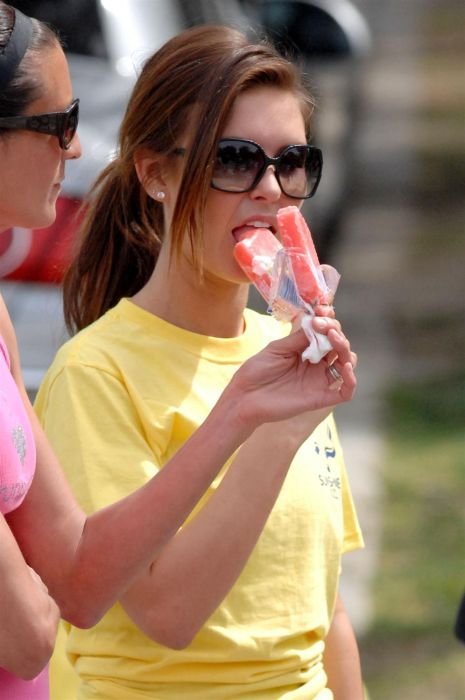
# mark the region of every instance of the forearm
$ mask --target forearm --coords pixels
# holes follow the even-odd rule
[[[60,615],[58,607],[49,595],[43,582],[25,562],[4,518],[0,516],[0,667],[5,669],[26,680],[35,677],[46,664],[52,653]]]
[[[81,511],[75,507],[70,512],[64,529],[68,532],[67,547],[63,542],[60,558],[53,549],[59,541],[49,538],[44,530],[42,539],[43,543],[40,560],[49,559],[47,584],[59,603],[64,617],[77,625],[86,627],[94,624],[137,578],[141,576],[186,519],[213,479],[244,437],[242,427],[233,425],[230,411],[221,407],[212,411],[208,418],[159,473],[145,485],[130,495],[84,519]],[[45,488],[40,488],[40,475],[35,486],[36,493],[44,493]]]
[[[162,548],[178,530],[219,471],[238,447],[259,424],[288,418],[309,410],[321,409],[347,399],[354,391],[355,381],[350,363],[345,362],[347,396],[330,390],[324,366],[302,363],[300,355],[307,340],[302,332],[271,344],[240,368],[203,424],[157,475],[148,484],[144,461],[156,470],[159,461],[140,426],[140,417],[124,384],[111,374],[86,366],[70,367],[45,391],[44,412],[50,411],[50,433],[62,447],[59,455],[70,475],[80,475],[83,492],[94,489],[88,505],[91,510],[118,498],[133,488],[134,492],[113,505],[86,519],[72,497],[65,479],[31,410],[38,450],[38,467],[32,487],[15,520],[16,534],[27,557],[41,574],[62,609],[64,616],[79,627],[92,625],[147,570]],[[116,484],[112,499],[95,492],[97,482],[104,491],[114,477]],[[338,340],[337,333],[333,344],[341,343],[340,352],[350,356],[346,341]],[[105,465],[97,480],[93,473],[94,462]]]
[[[343,604],[339,596],[331,626],[325,642],[324,664],[328,679],[328,686],[334,694],[334,700],[363,700],[364,696],[360,660],[358,647],[351,623]]]
[[[217,489],[199,512],[176,536],[166,547],[147,575],[132,588],[122,599],[123,606],[141,629],[155,641],[174,648],[182,648],[188,644],[231,589],[244,567],[260,535],[278,496],[292,460],[302,440],[302,435],[287,433],[285,424],[269,424],[257,429],[241,448]],[[316,415],[313,420],[307,416],[307,435],[319,423]]]

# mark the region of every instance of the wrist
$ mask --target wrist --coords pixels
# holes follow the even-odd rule
[[[306,432],[304,435],[301,431],[297,434],[291,421],[281,421],[263,424],[256,428],[254,435],[264,446],[271,454],[278,453],[292,461],[296,453],[310,433]]]
[[[297,416],[273,423],[269,424],[269,428],[270,440],[277,439],[283,440],[285,436],[287,440],[289,450],[296,452],[305,441],[309,438],[320,423],[328,417],[333,409],[325,408],[305,412]]]
[[[252,431],[249,426],[245,425],[241,418],[239,406],[239,398],[222,394],[205,419],[190,439],[201,443],[203,451],[211,449],[212,453],[216,454],[216,459],[220,459],[224,463],[247,439]]]
[[[209,420],[218,423],[217,429],[223,437],[226,432],[232,441],[237,442],[236,447],[243,443],[254,431],[262,422],[259,418],[258,412],[252,410],[243,391],[236,387],[234,380],[224,390],[209,416]]]

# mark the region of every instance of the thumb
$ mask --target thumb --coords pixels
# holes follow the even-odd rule
[[[289,335],[277,340],[272,343],[274,351],[281,355],[286,355],[298,353],[302,353],[308,345],[308,340],[303,330],[300,327],[299,329],[292,331]]]

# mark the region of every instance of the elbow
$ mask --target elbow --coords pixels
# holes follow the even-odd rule
[[[158,624],[156,628],[152,630],[152,638],[158,643],[175,651],[181,651],[189,647],[202,627],[202,623],[192,620],[184,620],[179,616],[166,622],[165,624]]]
[[[142,619],[134,619],[141,631],[156,643],[176,651],[182,650],[188,647],[194,639],[200,628],[191,624],[179,624],[179,620],[160,620],[160,618],[154,619],[149,615],[145,615]],[[103,615],[105,611],[87,610],[83,607],[75,606],[71,607],[62,608],[62,617],[68,622],[77,628],[88,629],[96,625]]]
[[[176,630],[172,630],[168,633],[165,633],[164,638],[158,642],[171,649],[177,651],[181,651],[187,648],[192,642],[197,634],[198,630],[182,630],[178,629]]]
[[[61,607],[63,620],[65,620],[75,627],[82,629],[90,629],[98,623],[102,617],[105,611],[93,609],[91,609],[85,605],[80,606],[75,604],[68,604]]]
[[[28,636],[27,645],[23,644],[20,650],[16,653],[13,652],[10,662],[7,661],[4,666],[9,672],[26,681],[34,680],[46,666],[50,659],[54,649],[56,637],[56,625],[51,625],[48,627],[43,627],[39,630],[31,630]]]
[[[117,600],[108,596],[106,589],[102,590],[90,586],[87,580],[84,580],[75,574],[67,577],[59,592],[56,592],[56,598],[58,601],[61,613],[61,617],[75,627],[81,629],[89,629],[93,627],[98,623],[108,610]]]
[[[156,643],[175,651],[181,651],[189,647],[196,635],[197,631],[190,634],[178,629],[169,631],[165,630],[161,631],[156,629],[150,636]]]
[[[182,615],[175,615],[167,617],[166,615],[149,615],[142,618],[139,615],[137,620],[133,619],[142,631],[145,634],[156,643],[175,651],[181,651],[185,649],[190,645],[201,628],[201,624],[196,624],[195,620],[183,620]]]
[[[88,629],[96,625],[103,616],[109,607],[109,605],[104,606],[100,604],[96,596],[91,596],[83,593],[75,587],[70,586],[67,591],[66,595],[59,601],[61,613],[61,617],[75,627],[82,629]]]
[[[40,654],[40,650],[35,650],[34,655],[29,655],[29,657],[22,659],[20,668],[17,669],[13,668],[9,670],[24,681],[30,681],[37,677],[45,668],[51,657],[53,650],[53,645],[52,648],[45,653],[45,655]]]

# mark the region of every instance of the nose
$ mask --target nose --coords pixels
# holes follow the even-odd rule
[[[270,201],[278,201],[282,194],[280,186],[277,179],[274,165],[269,165],[266,169],[261,178],[254,188],[250,193],[250,196],[255,199],[266,199]]]
[[[82,151],[80,139],[78,133],[76,133],[73,138],[68,149],[64,151],[66,160],[71,159],[77,159],[81,157]]]

